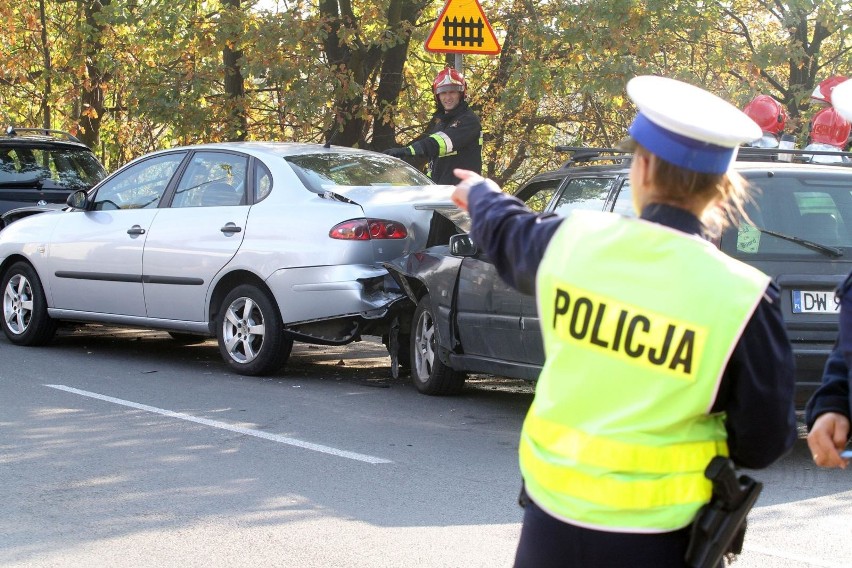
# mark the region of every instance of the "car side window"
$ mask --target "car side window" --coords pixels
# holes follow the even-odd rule
[[[561,216],[568,216],[574,209],[595,210],[602,211],[615,178],[603,177],[582,177],[570,179],[559,195],[553,209],[555,213]]]
[[[233,206],[246,204],[246,187],[248,156],[225,152],[202,151],[194,153],[177,187],[175,197],[172,204],[172,208],[191,207]]]
[[[105,172],[91,151],[65,147],[55,148],[29,148],[25,149],[11,148],[0,152],[0,183],[11,182],[24,184],[37,182],[41,188],[49,188],[88,189],[105,177]]]
[[[615,213],[628,217],[636,217],[632,199],[632,192],[629,180],[625,179],[620,189],[616,192],[614,204],[612,210]]]
[[[551,200],[553,195],[563,180],[563,178],[555,178],[530,183],[518,190],[514,195],[520,199],[532,210],[538,213],[543,213]]]
[[[98,210],[112,210],[153,208],[157,207],[172,176],[185,156],[185,152],[178,152],[153,157],[133,165],[118,174],[103,184],[99,189],[93,200],[93,209]]]
[[[255,161],[254,178],[254,184],[256,200],[258,202],[266,198],[271,193],[272,185],[272,176],[270,171],[266,165],[257,160]]]

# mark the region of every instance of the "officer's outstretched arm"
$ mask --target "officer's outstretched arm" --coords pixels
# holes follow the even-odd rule
[[[468,196],[470,188],[484,180],[482,176],[473,171],[457,168],[453,172],[455,176],[461,180],[457,185],[452,195],[452,200],[462,209],[468,211]]]

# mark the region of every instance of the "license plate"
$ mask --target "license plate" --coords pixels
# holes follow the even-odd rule
[[[820,291],[792,290],[793,313],[838,313],[840,310],[840,303],[835,300],[835,291]]]

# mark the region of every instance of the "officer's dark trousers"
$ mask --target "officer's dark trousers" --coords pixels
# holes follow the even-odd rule
[[[550,516],[530,501],[525,507],[523,526],[515,561],[515,568],[670,568],[685,568],[684,558],[689,539],[689,528],[667,533],[649,534],[618,533],[592,530],[564,523]]]

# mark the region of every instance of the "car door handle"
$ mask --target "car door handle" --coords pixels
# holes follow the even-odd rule
[[[229,222],[219,230],[227,235],[228,234],[232,234],[241,232],[242,228],[237,226],[233,223]]]
[[[146,231],[138,225],[134,225],[134,226],[130,228],[127,232],[127,234],[132,236],[145,234]]]

